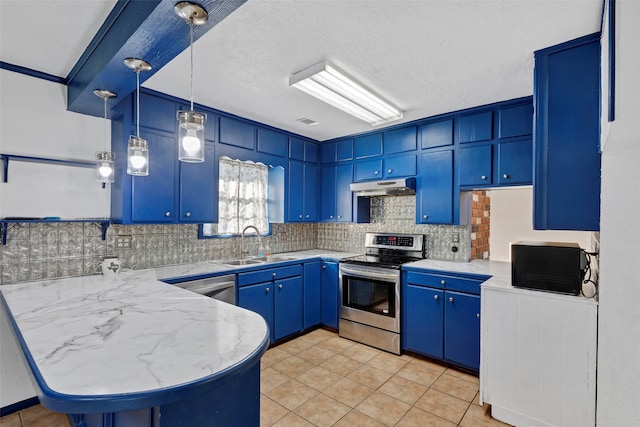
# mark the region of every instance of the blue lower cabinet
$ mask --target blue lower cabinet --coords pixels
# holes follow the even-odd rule
[[[271,343],[289,335],[302,331],[303,327],[303,299],[302,264],[282,267],[270,268],[243,273],[239,273],[237,281],[239,287],[238,296],[238,305],[262,315],[269,326]]]
[[[239,306],[255,312],[261,315],[266,321],[270,329],[270,337],[273,342],[274,340],[274,323],[273,282],[265,282],[248,286],[240,287],[238,292]]]
[[[275,308],[274,313],[274,340],[276,340],[301,331],[303,328],[303,293],[302,280],[300,276],[274,281],[275,286],[274,295]]]
[[[446,291],[444,297],[445,297],[444,322],[444,359],[460,365],[474,369],[478,369],[480,361],[480,297],[476,295],[472,295],[456,292]]]
[[[321,261],[313,261],[315,262],[305,263],[303,268],[304,290],[304,316],[303,327],[306,329],[320,324],[321,318]]]
[[[322,266],[320,275],[321,279],[321,324],[338,330],[339,306],[340,297],[339,294],[338,262],[322,262]]]
[[[480,353],[480,306],[479,285],[487,278],[459,277],[452,273],[439,274],[433,273],[425,273],[413,271],[403,272],[403,296],[402,343],[403,349],[448,362],[452,364],[476,371],[479,371]]]
[[[421,354],[441,359],[443,358],[443,309],[444,291],[409,284],[405,288],[403,297],[405,301],[403,334],[404,332],[404,347],[408,350],[417,352]]]

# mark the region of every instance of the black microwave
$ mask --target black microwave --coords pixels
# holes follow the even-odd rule
[[[586,257],[577,243],[520,241],[511,245],[512,279],[512,285],[516,287],[575,295],[580,295],[582,282],[586,266]]]

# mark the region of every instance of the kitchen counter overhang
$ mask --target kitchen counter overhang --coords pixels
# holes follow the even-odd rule
[[[68,413],[117,412],[153,407],[190,399],[241,377],[249,371],[259,372],[259,361],[269,344],[269,332],[265,320],[255,313],[160,282],[152,269],[122,273],[114,277],[90,276],[3,286],[0,295],[33,376],[34,383],[41,403],[51,410]]]

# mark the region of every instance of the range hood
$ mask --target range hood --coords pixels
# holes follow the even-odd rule
[[[352,192],[359,196],[365,197],[384,196],[415,195],[416,182],[416,178],[401,178],[403,179],[361,182],[351,183],[350,188]]]

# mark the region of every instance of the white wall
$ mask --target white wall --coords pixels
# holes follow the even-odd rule
[[[0,70],[0,153],[40,157],[68,158],[82,160],[95,160],[95,151],[104,151],[105,143],[104,119],[66,111],[66,86],[4,70]],[[102,189],[95,179],[95,169],[19,162],[9,162],[8,183],[0,183],[0,217],[14,216],[31,217],[58,216],[64,218],[98,218],[109,217],[110,188]],[[110,142],[110,121],[107,135]],[[96,97],[96,104],[102,100]]]
[[[640,115],[640,83],[638,76],[640,65],[640,1],[616,1],[616,119],[610,126],[602,158],[602,182],[600,288],[598,355],[597,416],[598,426],[609,427],[637,426],[640,419],[640,274],[638,268],[640,264],[640,135],[638,126]]]
[[[573,242],[579,244],[584,250],[591,250],[591,232],[534,230],[532,222],[533,202],[532,187],[525,188],[512,188],[487,191],[491,204],[490,216],[491,220],[490,239],[490,259],[497,261],[510,261],[510,244],[522,240],[560,242]]]

